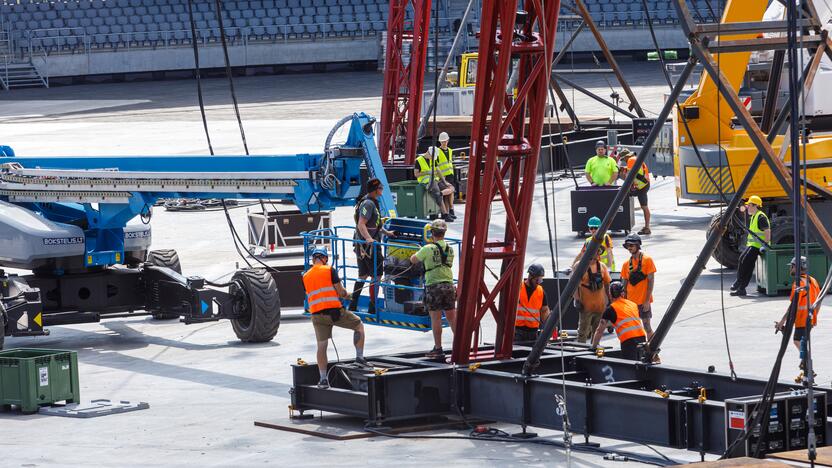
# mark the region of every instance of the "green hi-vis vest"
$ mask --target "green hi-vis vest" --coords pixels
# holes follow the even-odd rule
[[[768,219],[766,215],[761,211],[758,210],[752,217],[751,222],[749,228],[750,231],[757,235],[760,239],[764,239],[764,231],[758,228],[758,224],[760,216],[762,216]],[[759,248],[761,248],[762,244],[757,238],[750,234],[748,234],[746,244],[748,246]]]
[[[453,152],[452,148],[448,147],[447,150],[447,155],[441,147],[435,147],[438,154],[437,158],[439,162],[438,163],[437,168],[443,176],[449,176],[453,174]]]
[[[421,174],[417,179],[418,182],[425,185],[429,184],[431,180],[431,169],[434,163],[434,159],[428,160],[423,156],[416,157],[416,162],[419,166],[419,170]],[[441,173],[438,164],[436,169],[433,173],[433,179],[438,181],[441,177]]]

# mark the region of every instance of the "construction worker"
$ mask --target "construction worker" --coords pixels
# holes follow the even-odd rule
[[[632,360],[639,360],[639,345],[646,342],[647,332],[639,316],[640,314],[638,305],[626,297],[627,289],[622,282],[615,281],[610,284],[609,290],[612,301],[603,313],[594,334],[591,345],[596,349],[604,332],[609,324],[613,325],[621,345],[622,358]]]
[[[806,350],[806,338],[807,326],[813,328],[816,326],[817,318],[820,308],[811,311],[811,324],[809,321],[810,306],[816,302],[820,292],[820,288],[816,279],[808,274],[808,263],[806,257],[802,256],[799,258],[800,264],[800,281],[793,281],[790,300],[794,301],[795,292],[798,291],[798,297],[796,305],[797,310],[794,325],[793,343],[801,354],[800,370],[804,371],[804,365],[803,361]],[[787,311],[779,322],[775,322],[775,327],[778,332],[783,330],[790,311]],[[796,259],[794,258],[789,262],[790,273],[793,278],[795,275],[795,271]]]
[[[607,146],[603,140],[598,140],[595,146],[596,154],[587,161],[585,168],[585,176],[588,182],[594,186],[607,186],[614,185],[618,177],[618,167],[614,159],[607,155]]]
[[[609,292],[609,286],[611,279],[607,266],[601,262],[601,255],[604,250],[604,246],[600,246],[582,278],[580,286],[576,289],[573,296],[576,308],[579,312],[578,341],[584,343],[591,338],[593,333],[597,327],[602,314],[610,303]]]
[[[635,179],[630,191],[630,197],[636,197],[642,210],[645,224],[643,228],[637,232],[641,235],[651,235],[650,222],[651,213],[648,204],[648,192],[650,188],[650,179],[649,170],[646,163],[642,163],[635,177]],[[625,148],[620,152],[619,167],[619,175],[623,180],[635,164],[637,157],[633,152]]]
[[[751,217],[748,227],[749,233],[746,239],[746,246],[739,258],[736,281],[732,285],[730,295],[743,297],[747,295],[746,288],[755,269],[756,262],[760,254],[765,252],[765,248],[769,244],[771,235],[770,222],[767,216],[762,210],[762,201],[760,197],[752,194],[744,206],[740,207],[740,211],[746,213]]]
[[[320,375],[318,387],[328,387],[327,350],[328,342],[332,337],[332,326],[353,330],[353,343],[355,347],[357,364],[370,367],[363,355],[365,336],[363,324],[357,315],[344,309],[340,299],[347,299],[350,295],[342,285],[336,269],[327,264],[328,260],[328,251],[324,248],[316,248],[311,253],[313,265],[303,276],[303,282],[307,300],[307,306],[315,332],[317,344],[317,353],[316,357]]]
[[[439,359],[444,358],[444,352],[442,346],[442,316],[443,312],[450,325],[453,333],[456,321],[456,290],[453,280],[453,269],[454,251],[444,239],[447,229],[447,223],[442,220],[435,220],[430,225],[432,240],[409,258],[413,265],[423,263],[425,271],[425,287],[424,302],[430,316],[434,342],[434,348],[425,356],[432,359]]]
[[[606,232],[601,247],[603,247],[600,259],[601,262],[606,265],[609,271],[615,271],[615,261],[613,251],[612,237]],[[580,251],[573,261],[573,264],[578,262],[580,258],[586,250],[588,244],[595,235],[601,224],[601,219],[596,216],[593,216],[588,220],[587,227],[590,233]]]
[[[447,132],[440,132],[438,139],[439,146],[437,147],[438,155],[438,168],[448,184],[452,187],[456,189],[453,161],[453,149],[448,146],[449,136]],[[454,209],[453,194],[448,195],[444,195],[444,200],[448,208],[449,213],[452,217],[456,218]]]
[[[373,278],[370,290],[370,303],[368,309],[369,313],[375,313],[375,302],[378,280],[383,270],[383,258],[379,244],[382,234],[392,237],[395,233],[382,228],[382,218],[378,200],[384,190],[382,183],[375,177],[366,182],[366,195],[357,205],[355,214],[356,228],[354,239],[365,241],[354,243],[354,248],[357,258],[358,274],[359,280],[354,283],[349,310],[354,311],[358,310],[359,299],[366,280],[371,275]]]
[[[623,246],[630,252],[631,256],[622,267],[621,272],[622,280],[626,288],[626,298],[637,304],[640,318],[649,339],[653,333],[651,322],[652,313],[651,306],[653,299],[652,294],[654,286],[656,267],[653,259],[642,251],[642,240],[638,234],[627,234]]]
[[[550,311],[545,293],[541,284],[545,275],[545,268],[539,264],[531,264],[527,270],[527,276],[520,289],[518,304],[515,321],[514,342],[530,342],[536,340],[541,324],[547,320]]]
[[[454,188],[445,179],[439,166],[439,161],[437,157],[439,153],[435,147],[430,146],[425,153],[416,158],[416,163],[414,167],[414,173],[419,183],[423,185],[439,207],[443,221],[451,222],[457,218],[449,214],[449,207],[445,202],[445,196],[453,196]]]

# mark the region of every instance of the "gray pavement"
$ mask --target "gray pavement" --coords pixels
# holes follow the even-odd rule
[[[311,325],[295,311],[284,311],[284,321],[273,343],[249,346],[237,342],[228,322],[187,326],[174,322],[156,322],[147,317],[108,320],[101,323],[55,327],[48,338],[6,340],[9,347],[34,346],[78,350],[83,398],[110,398],[150,402],[150,410],[89,420],[0,413],[0,443],[4,466],[247,466],[268,464],[339,465],[567,465],[564,451],[542,446],[462,440],[369,439],[337,442],[254,427],[254,420],[286,421],[291,364],[298,358],[314,361],[314,341]],[[172,82],[79,86],[5,94],[0,101],[0,143],[12,145],[20,155],[100,154],[105,155],[206,153],[198,112],[185,93],[194,83]],[[253,154],[318,151],[335,120],[352,111],[378,112],[381,77],[374,73],[322,74],[239,78],[236,83],[244,99],[243,116]],[[723,319],[738,375],[766,378],[780,340],[772,328],[787,306],[786,298],[732,298],[727,290],[735,275],[711,261],[662,347],[663,363],[703,370],[714,364],[719,371],[728,371]],[[658,268],[654,307],[656,324],[680,286],[704,240],[709,219],[718,209],[677,205],[672,178],[655,180],[650,195],[655,233],[644,241]],[[178,249],[185,272],[213,279],[226,277],[241,262],[233,248],[222,212],[172,213],[156,210],[153,222],[154,247]],[[565,269],[583,242],[570,232],[569,195],[572,180],[559,180],[552,204],[558,266]],[[209,117],[218,152],[241,153],[238,133],[223,97],[223,82],[210,82]],[[426,349],[432,344],[427,334],[368,326],[367,355]],[[538,183],[526,263],[541,262],[551,270],[542,191]],[[628,63],[624,69],[632,75],[645,107],[657,112],[663,91],[655,66]],[[813,333],[819,382],[829,384],[832,363],[825,359],[832,334],[821,315],[819,328]],[[572,454],[573,466],[605,466],[609,463],[594,455]],[[348,332],[334,333],[341,358],[353,357]],[[788,379],[797,373],[797,351],[788,349],[782,377]],[[599,439],[605,448],[653,453],[639,445]],[[693,452],[660,449],[678,461],[697,460]],[[351,224],[350,208],[335,211],[335,224]],[[245,231],[245,208],[231,211],[238,230]],[[586,114],[599,113],[584,99],[576,104]],[[462,222],[452,223],[449,237],[461,236]],[[494,336],[494,323],[485,321],[483,337]],[[595,90],[607,88],[605,81],[593,76]],[[614,337],[605,337],[605,344],[616,345]],[[493,221],[499,220],[500,209],[494,208]],[[616,245],[619,263],[625,251]],[[559,433],[543,432],[558,440]]]

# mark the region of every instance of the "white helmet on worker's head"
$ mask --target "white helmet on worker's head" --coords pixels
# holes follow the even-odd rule
[[[449,136],[447,132],[441,132],[438,137],[438,141],[441,142],[446,142],[450,140]]]
[[[428,147],[425,153],[425,155],[430,157],[431,158],[435,157],[436,153],[436,148],[433,146],[429,146],[431,147]]]

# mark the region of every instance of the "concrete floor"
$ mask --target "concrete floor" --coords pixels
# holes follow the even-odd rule
[[[565,465],[568,459],[562,450],[532,445],[453,440],[369,439],[339,442],[255,427],[254,420],[286,421],[291,364],[298,358],[314,361],[314,341],[311,325],[295,311],[286,311],[277,339],[262,345],[240,345],[227,322],[187,326],[174,322],[156,322],[146,317],[110,320],[96,324],[55,327],[48,338],[6,340],[9,347],[33,346],[76,350],[79,354],[83,397],[150,402],[150,410],[89,420],[0,413],[0,442],[4,466],[251,466],[287,462],[300,465],[432,464],[487,465]],[[92,85],[6,93],[0,101],[0,143],[10,145],[21,155],[114,155],[206,153],[192,81],[169,82]],[[364,72],[240,78],[236,81],[251,153],[268,154],[319,151],[325,136],[337,118],[354,111],[379,112],[380,74]],[[723,315],[737,372],[742,376],[766,378],[779,341],[772,326],[788,305],[785,298],[732,298],[727,290],[735,275],[710,262],[662,348],[663,363],[703,370],[712,364],[720,371],[728,371]],[[704,239],[706,226],[717,209],[676,205],[673,179],[658,179],[650,192],[654,233],[644,241],[658,268],[654,307],[656,324],[678,289]],[[185,272],[215,279],[226,277],[239,263],[221,212],[173,213],[156,210],[153,222],[154,247],[178,249]],[[239,137],[222,80],[207,80],[211,135],[218,153],[241,153]],[[554,205],[558,264],[565,269],[582,242],[570,232],[569,197],[572,180],[557,181]],[[432,345],[429,335],[368,326],[367,355],[427,349]],[[624,67],[645,107],[657,113],[665,88],[654,64],[628,64]],[[538,189],[526,263],[539,262],[550,268],[541,185]],[[829,384],[832,362],[821,357],[832,351],[832,332],[822,319],[814,334],[816,366],[821,384]],[[573,466],[606,466],[607,462],[595,455],[572,454]],[[336,331],[335,339],[342,357],[353,357],[348,332]],[[789,348],[782,377],[787,380],[797,373],[797,351]],[[639,445],[599,439],[605,448],[653,453]],[[600,94],[609,89],[604,79],[586,76],[586,85]],[[696,453],[661,449],[679,462],[697,460]],[[351,224],[352,211],[348,208],[335,211],[335,224]],[[576,105],[582,114],[600,113],[595,104],[579,98]],[[244,233],[245,209],[232,210],[235,223]],[[453,223],[448,237],[460,237],[462,222]],[[494,324],[485,322],[484,337],[492,336]],[[607,336],[604,343],[615,345],[617,339]],[[615,248],[620,260],[625,250]],[[558,433],[544,432],[558,440]]]

